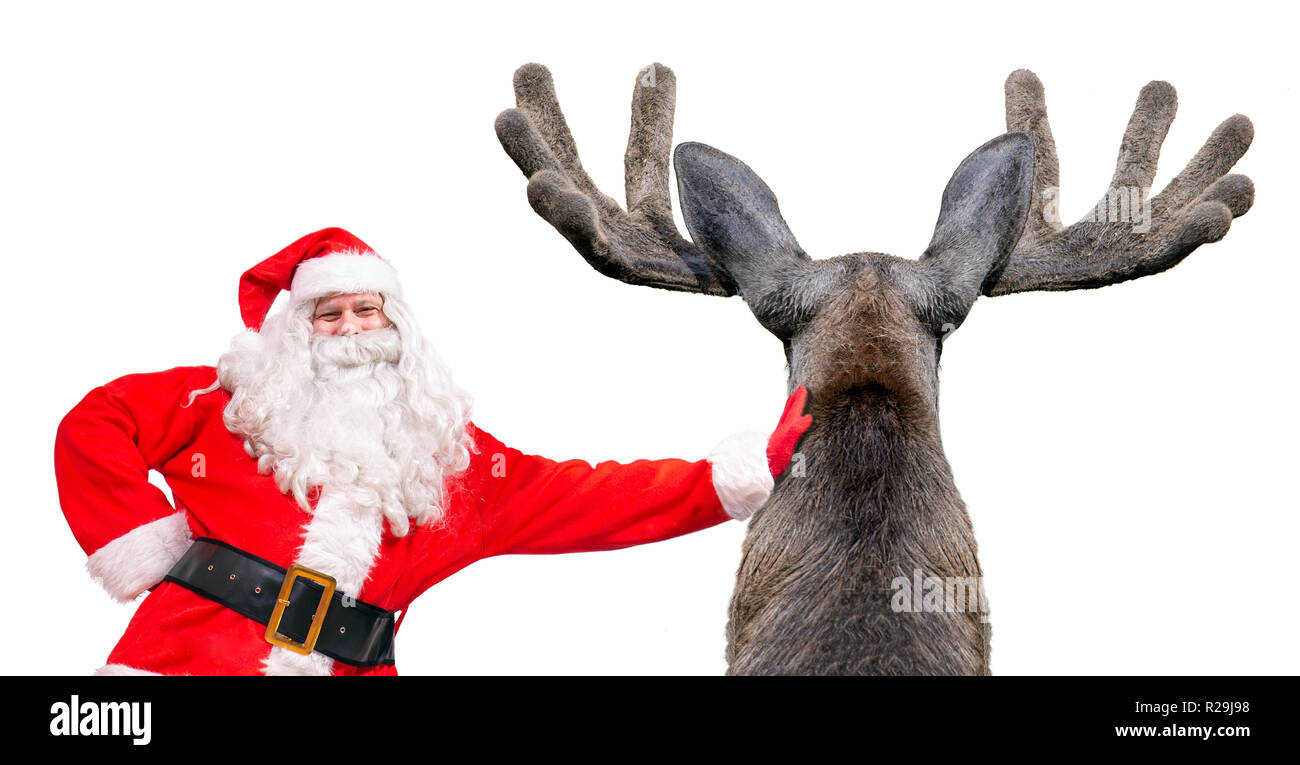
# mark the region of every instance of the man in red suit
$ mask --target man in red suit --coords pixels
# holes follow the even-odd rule
[[[746,434],[723,442],[706,461],[643,460],[627,463],[558,462],[513,450],[469,422],[470,403],[423,337],[403,300],[395,270],[360,240],[342,229],[326,229],[304,237],[245,273],[239,289],[246,327],[216,365],[126,376],[93,390],[62,420],[56,440],[55,463],[61,503],[94,577],[116,598],[127,603],[150,589],[100,674],[395,674],[393,639],[402,614],[423,591],[476,560],[493,555],[607,550],[661,540],[750,515],[764,501],[811,421],[802,411],[804,391],[796,391],[771,438]],[[147,480],[150,469],[159,471],[173,491],[174,505]],[[267,319],[275,295],[288,289],[288,306]]]

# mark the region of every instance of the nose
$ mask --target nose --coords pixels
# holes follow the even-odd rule
[[[356,317],[349,314],[342,321],[342,325],[339,330],[339,335],[354,335],[361,332],[360,325],[360,320]]]

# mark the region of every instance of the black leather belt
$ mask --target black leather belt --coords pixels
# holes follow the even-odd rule
[[[334,591],[326,603],[322,601],[327,588],[319,573],[296,566],[289,570],[215,539],[199,537],[164,578],[223,605],[262,624],[270,624],[276,617],[282,586],[288,583],[289,589],[274,633],[268,630],[267,641],[306,653],[312,650],[351,666],[368,667],[394,663],[394,639],[395,621],[393,612]]]

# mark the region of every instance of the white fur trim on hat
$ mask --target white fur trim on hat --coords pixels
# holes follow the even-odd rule
[[[400,296],[400,287],[395,269],[388,263],[376,255],[350,251],[336,253],[306,260],[300,263],[294,273],[291,285],[291,304],[296,305],[304,301],[329,295],[373,292]]]
[[[92,577],[114,598],[121,602],[130,602],[147,589],[159,583],[192,544],[192,537],[184,512],[179,512],[140,526],[110,542],[88,557],[87,568]]]
[[[767,462],[766,449],[768,437],[758,432],[746,432],[732,435],[720,442],[708,457],[712,470],[713,485],[724,509],[733,519],[746,520],[767,500],[775,484]]]

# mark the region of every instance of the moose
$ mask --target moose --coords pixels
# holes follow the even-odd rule
[[[1169,270],[1202,244],[1218,241],[1253,203],[1253,185],[1246,176],[1227,173],[1250,146],[1254,127],[1242,114],[1223,121],[1181,173],[1149,200],[1150,222],[1097,214],[1065,227],[1052,212],[1060,175],[1041,81],[1029,70],[1017,70],[1005,81],[1006,133],[983,144],[960,163],[943,192],[934,235],[917,260],[868,251],[814,260],[797,244],[769,187],[744,162],[702,143],[682,143],[672,152],[687,240],[673,222],[669,170],[676,83],[673,71],[656,62],[637,74],[625,162],[626,210],[598,189],[584,170],[546,67],[523,65],[514,75],[516,107],[500,113],[494,126],[504,149],[528,179],[527,200],[599,273],[631,284],[721,296],[740,295],[761,325],[784,343],[790,392],[805,386],[813,423],[800,445],[803,474],[784,476],[749,522],[727,624],[727,674],[989,674],[990,630],[982,607],[926,609],[898,608],[898,585],[923,572],[927,580],[978,582],[981,574],[972,526],[942,449],[938,423],[938,366],[943,344],[966,317],[976,298],[1028,291],[1096,288]],[[1097,210],[1115,206],[1115,189],[1149,189],[1178,102],[1172,85],[1156,80],[1143,87],[1124,135],[1109,192]]]

